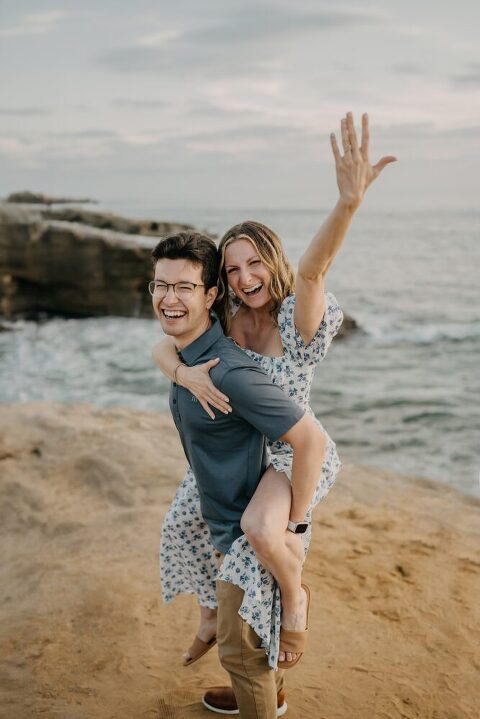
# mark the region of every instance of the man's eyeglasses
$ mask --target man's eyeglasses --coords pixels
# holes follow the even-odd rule
[[[166,296],[168,292],[168,288],[172,287],[177,298],[182,299],[187,299],[191,297],[197,287],[203,287],[206,285],[183,281],[175,283],[166,283],[161,281],[153,280],[148,285],[149,292],[153,296],[161,298]]]

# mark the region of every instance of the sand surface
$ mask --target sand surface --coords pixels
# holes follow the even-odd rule
[[[7,718],[111,719],[213,717],[200,703],[202,691],[209,686],[228,682],[215,650],[191,668],[181,667],[181,651],[191,642],[198,618],[193,597],[182,597],[169,606],[161,604],[158,575],[158,545],[161,520],[186,465],[170,417],[125,409],[101,410],[87,406],[64,406],[38,403],[0,407],[0,523],[2,559],[0,589],[0,716]],[[313,590],[309,649],[299,666],[286,675],[289,719],[475,719],[479,716],[480,576],[480,502],[432,482],[407,478],[376,469],[346,464],[332,492],[316,511],[313,541],[304,576]]]

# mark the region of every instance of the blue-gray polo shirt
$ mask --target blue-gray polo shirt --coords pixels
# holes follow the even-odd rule
[[[213,546],[223,554],[241,534],[240,520],[267,466],[266,437],[272,441],[279,439],[303,417],[304,411],[285,394],[253,360],[229,338],[225,337],[219,321],[214,317],[210,329],[181,351],[181,359],[191,367],[219,356],[220,362],[210,372],[211,379],[217,388],[229,397],[232,412],[227,415],[215,410],[215,421],[210,418],[197,400],[187,389],[172,382],[170,394],[170,408],[187,458],[195,476],[199,490],[202,514],[209,527]]]

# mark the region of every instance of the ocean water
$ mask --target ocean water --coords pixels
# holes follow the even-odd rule
[[[463,492],[480,496],[479,478],[480,462],[480,212],[450,211],[381,213],[362,207],[327,277],[327,289],[334,293],[345,311],[356,319],[361,329],[345,339],[334,341],[324,361],[318,366],[312,393],[312,407],[336,443],[343,458],[447,483]],[[102,406],[121,404],[152,411],[167,410],[167,383],[151,362],[151,349],[161,332],[156,320],[109,318],[77,320],[56,318],[39,323],[20,321],[10,324],[11,330],[0,333],[0,402],[20,402],[38,399],[71,402],[92,402]],[[317,210],[188,210],[111,203],[108,208],[126,215],[185,221],[219,234],[241,219],[259,219],[278,232],[294,264],[327,214]]]

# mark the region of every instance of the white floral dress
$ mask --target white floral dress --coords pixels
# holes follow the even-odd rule
[[[279,588],[274,578],[258,561],[255,553],[243,535],[232,544],[219,570],[216,566],[215,551],[210,542],[209,530],[201,515],[199,496],[194,476],[189,468],[164,519],[160,552],[160,571],[164,602],[169,602],[182,593],[196,594],[201,606],[216,608],[216,580],[229,581],[244,590],[244,598],[239,613],[260,638],[268,656],[269,665],[275,669],[278,662],[281,608]],[[249,350],[245,350],[287,394],[310,414],[314,416],[308,403],[315,367],[324,357],[343,320],[343,314],[333,294],[326,292],[324,317],[312,341],[306,346],[294,324],[295,295],[290,295],[284,300],[278,313],[278,325],[284,352],[281,357],[267,357]],[[341,465],[334,443],[322,427],[327,439],[325,458],[318,484],[308,512],[309,519],[314,506],[329,492]],[[290,480],[293,454],[291,446],[278,440],[268,444],[270,462],[277,471],[285,473]],[[310,541],[311,534],[311,530],[302,535],[306,555]],[[238,304],[232,308],[235,313]]]

